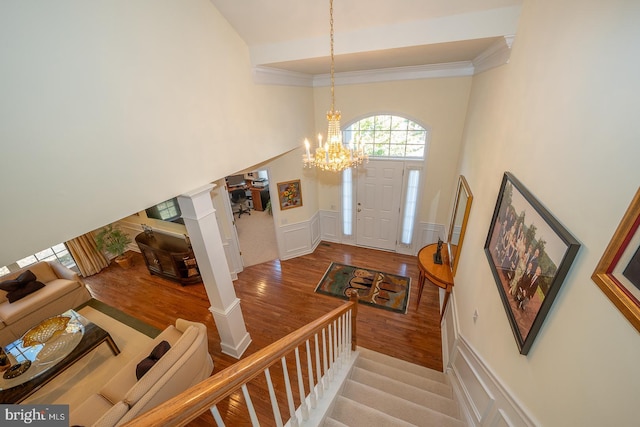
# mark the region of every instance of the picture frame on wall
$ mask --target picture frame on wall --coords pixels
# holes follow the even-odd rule
[[[635,328],[640,332],[640,193],[639,188],[626,211],[594,271],[592,279]]]
[[[280,209],[283,210],[300,207],[303,205],[302,199],[301,188],[301,184],[299,179],[295,180],[277,183],[277,187]]]
[[[580,244],[572,235],[527,189],[512,173],[505,172],[502,181],[484,249],[505,310],[520,352],[523,356],[528,353],[579,250]]]

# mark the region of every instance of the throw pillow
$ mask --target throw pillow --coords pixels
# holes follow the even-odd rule
[[[36,280],[35,274],[29,270],[27,270],[22,273],[16,278],[11,280],[7,280],[0,283],[0,289],[9,292],[14,291],[19,288],[27,284]]]
[[[163,340],[157,345],[154,348],[148,357],[139,362],[136,368],[136,375],[137,381],[148,372],[162,356],[168,352],[171,347],[167,341]]]
[[[7,293],[6,297],[10,304],[17,301],[38,290],[44,287],[45,285],[38,281],[31,281],[25,285],[13,291]]]

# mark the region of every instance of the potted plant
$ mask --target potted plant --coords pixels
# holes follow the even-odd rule
[[[105,251],[116,256],[115,262],[122,267],[125,268],[131,265],[131,259],[130,255],[124,255],[128,244],[132,242],[129,236],[117,227],[110,224],[102,229],[96,236],[96,242],[97,248],[101,251]]]

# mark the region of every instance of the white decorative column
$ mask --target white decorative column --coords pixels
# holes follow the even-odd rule
[[[216,326],[221,339],[222,352],[239,359],[251,342],[250,336],[247,331],[240,306],[240,301],[236,296],[221,237],[210,193],[215,185],[209,184],[185,194],[178,196],[178,201],[198,265],[199,270],[211,305],[210,310],[213,315]]]

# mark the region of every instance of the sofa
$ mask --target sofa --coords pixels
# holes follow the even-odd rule
[[[70,426],[85,426],[108,427],[124,424],[202,381],[210,376],[213,370],[213,362],[208,350],[207,330],[205,325],[177,318],[175,326],[169,326],[141,350],[137,356],[131,359],[96,393],[90,396],[78,406],[70,409]],[[151,357],[162,345],[169,343],[169,349],[159,357]],[[139,370],[144,363],[147,371],[138,379]],[[149,359],[153,359],[153,363],[148,365]]]
[[[8,299],[9,292],[0,289],[0,345],[6,345],[21,337],[25,332],[42,321],[76,307],[89,300],[91,296],[84,283],[77,273],[56,261],[41,261],[4,276],[0,277],[0,284],[15,280],[28,270],[34,274],[37,282],[44,284],[44,286],[13,302]]]

